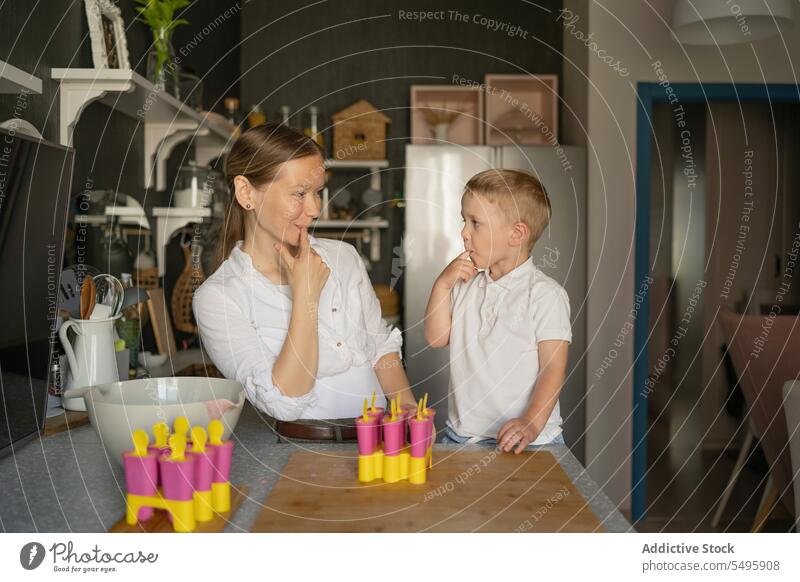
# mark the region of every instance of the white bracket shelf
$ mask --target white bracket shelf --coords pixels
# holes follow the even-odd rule
[[[380,170],[390,167],[388,160],[345,160],[327,159],[325,163],[326,167],[331,170],[367,170],[371,173],[370,180],[370,188],[377,190],[381,190]]]
[[[211,217],[212,211],[208,208],[185,208],[163,207],[153,207],[153,214],[156,218],[156,260],[159,278],[165,274],[165,252],[168,244],[175,232],[189,224],[201,222]]]
[[[325,220],[319,219],[313,225],[313,229],[332,229],[343,230],[346,232],[360,232],[362,241],[370,245],[370,261],[377,263],[380,259],[381,230],[389,228],[389,222],[384,219],[346,220]]]
[[[0,60],[0,93],[4,94],[23,93],[41,94],[42,90],[42,81],[37,77],[9,64],[4,61]]]
[[[92,102],[99,101],[133,119],[137,120],[143,125],[145,153],[143,171],[144,187],[166,188],[166,160],[178,144],[189,139],[195,139],[199,163],[206,163],[211,159],[226,152],[232,143],[233,129],[212,122],[202,113],[196,111],[168,93],[155,87],[151,82],[129,69],[75,69],[57,68],[52,70],[52,78],[60,82],[60,144],[71,146],[74,130],[84,109]]]
[[[389,224],[387,220],[378,219],[368,220],[332,220],[327,218],[329,205],[329,194],[327,186],[323,193],[323,217],[314,223],[315,228],[326,229],[344,229],[349,232],[361,230],[361,240],[370,245],[370,261],[375,262],[380,261],[380,248],[381,234],[380,230],[388,228]],[[324,166],[331,170],[368,170],[370,174],[370,187],[375,190],[381,191],[381,181],[380,170],[388,168],[389,164],[388,160],[345,160],[327,159]]]

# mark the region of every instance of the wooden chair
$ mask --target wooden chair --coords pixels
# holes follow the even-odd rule
[[[795,507],[792,492],[792,471],[787,430],[783,406],[782,386],[787,380],[796,379],[800,376],[800,361],[797,356],[800,351],[800,319],[793,316],[782,316],[768,317],[735,314],[729,311],[721,311],[719,319],[740,383],[747,407],[746,416],[754,437],[759,440],[769,465],[769,475],[751,532],[759,532],[779,500],[795,516]]]
[[[153,327],[157,350],[159,354],[168,354],[168,359],[166,363],[150,370],[152,376],[164,376],[169,375],[182,376],[223,377],[207,356],[201,349],[177,350],[169,312],[164,296],[163,289],[147,289],[148,296],[147,307]]]
[[[786,382],[783,386],[784,407],[787,424],[787,431],[790,443],[790,454],[792,463],[793,483],[794,481],[795,522],[796,532],[800,533],[800,489],[800,382],[793,380]]]
[[[148,311],[153,324],[153,328],[156,344],[159,354],[167,354],[171,357],[174,356],[177,350],[170,318],[165,299],[163,289],[159,288],[147,289],[148,299]]]

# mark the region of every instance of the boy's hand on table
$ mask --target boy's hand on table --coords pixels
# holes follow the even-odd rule
[[[521,453],[525,448],[529,444],[537,438],[540,431],[536,429],[530,419],[522,417],[513,419],[505,423],[499,431],[496,439],[498,443],[498,448],[503,452],[509,452],[513,449],[515,454]]]
[[[447,265],[438,278],[436,283],[441,285],[448,290],[453,288],[458,281],[460,280],[466,283],[475,276],[477,275],[478,271],[474,264],[469,258],[469,252],[465,251]]]

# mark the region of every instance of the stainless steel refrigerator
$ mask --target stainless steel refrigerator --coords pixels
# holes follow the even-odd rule
[[[585,303],[586,293],[585,148],[577,146],[562,146],[562,152],[549,145],[535,146],[461,146],[407,145],[405,175],[406,226],[403,244],[404,259],[405,353],[408,375],[416,394],[429,393],[429,399],[437,408],[437,426],[440,430],[446,418],[448,383],[448,348],[434,349],[428,347],[424,337],[424,313],[433,282],[444,267],[462,251],[460,207],[461,194],[468,179],[476,173],[493,167],[526,170],[538,176],[547,190],[552,206],[552,219],[550,225],[535,246],[532,255],[537,266],[564,286],[570,297],[573,339],[570,349],[568,376],[560,398],[565,441],[580,460],[584,459],[585,405]]]

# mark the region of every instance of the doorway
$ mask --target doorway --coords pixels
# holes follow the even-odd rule
[[[654,531],[709,531],[715,504],[731,472],[744,424],[721,347],[723,342],[716,316],[721,308],[756,313],[763,298],[774,294],[779,283],[783,253],[797,228],[800,210],[795,200],[798,184],[796,163],[800,95],[796,86],[713,85],[675,84],[672,95],[658,84],[640,83],[637,140],[636,282],[649,282],[635,327],[632,518]],[[757,466],[749,484],[745,474],[738,488],[741,499],[733,498],[730,531],[737,531],[755,511],[760,496]],[[798,304],[798,296],[787,299]]]

